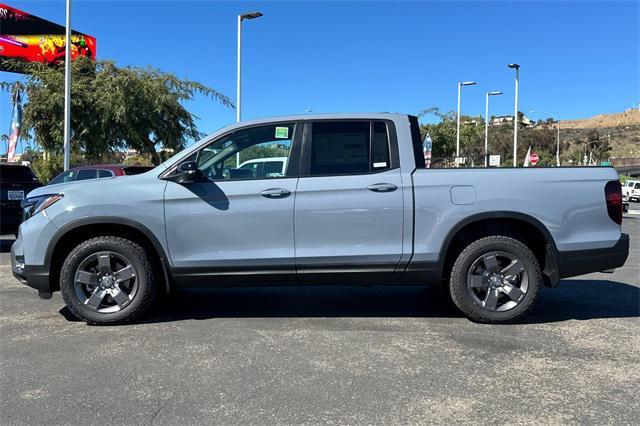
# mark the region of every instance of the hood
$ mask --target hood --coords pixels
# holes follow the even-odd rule
[[[31,191],[25,197],[30,198],[45,195],[79,193],[97,193],[115,190],[122,190],[132,188],[139,182],[151,179],[155,180],[167,168],[162,164],[146,172],[137,175],[123,176],[119,176],[97,179],[93,179],[42,186]]]

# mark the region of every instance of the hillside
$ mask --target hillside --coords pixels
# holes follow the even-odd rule
[[[601,141],[606,140],[611,146],[610,157],[640,157],[640,110],[633,109],[618,113],[602,114],[587,119],[566,120],[560,122],[561,138],[566,149],[570,152],[579,152],[591,135],[596,131]],[[573,157],[574,153],[569,155]]]
[[[584,119],[566,120],[560,122],[560,129],[589,129],[608,128],[626,126],[640,126],[640,110],[636,109],[631,109],[623,112],[607,114],[600,114],[593,117]]]

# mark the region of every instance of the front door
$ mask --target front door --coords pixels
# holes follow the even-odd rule
[[[294,144],[295,124],[284,123],[241,129],[212,142],[184,161],[197,161],[202,180],[188,185],[168,182],[165,194],[165,208],[167,241],[175,276],[179,285],[205,285],[230,282],[252,284],[264,278],[286,281],[295,280],[293,212],[296,186],[298,180],[294,162],[288,161]],[[287,163],[287,167],[268,172],[252,166],[273,159]]]
[[[402,179],[396,153],[395,138],[389,138],[393,129],[390,123],[382,121],[334,121],[309,123],[304,143],[301,176],[296,193],[295,218],[295,240],[297,269],[301,280],[342,283],[353,281],[369,282],[374,281],[388,281],[402,255],[403,225],[403,202]]]

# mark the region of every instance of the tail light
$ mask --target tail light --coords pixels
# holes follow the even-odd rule
[[[608,213],[611,219],[621,226],[622,222],[623,211],[622,192],[621,185],[619,181],[609,181],[606,185],[604,190]]]

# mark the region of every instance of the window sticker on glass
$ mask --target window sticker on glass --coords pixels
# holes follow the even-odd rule
[[[374,168],[385,168],[387,167],[387,163],[385,162],[375,162],[373,165]]]
[[[289,137],[289,128],[287,127],[276,127],[275,130],[275,138],[278,139],[288,139]]]

